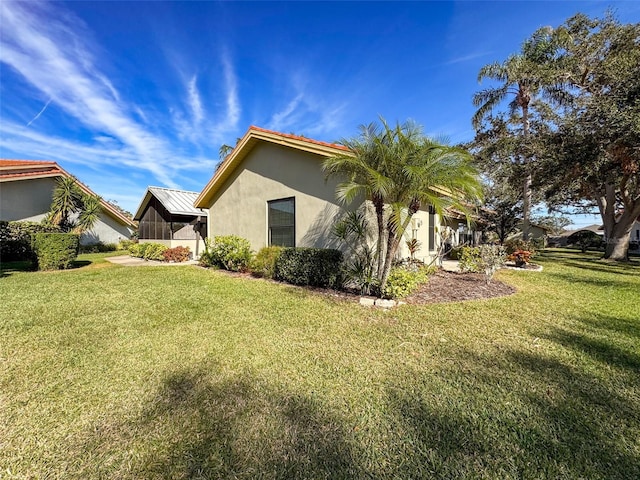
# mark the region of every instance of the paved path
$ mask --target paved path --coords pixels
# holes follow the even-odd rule
[[[459,266],[459,261],[455,260],[450,260],[446,259],[442,261],[442,266],[443,270],[451,272],[458,272],[460,271]]]
[[[194,260],[179,263],[175,263],[163,262],[151,260],[145,260],[140,258],[134,257],[127,255],[122,255],[120,256],[108,257],[104,259],[114,264],[130,267],[149,266],[175,266],[192,265],[196,265],[199,263]]]

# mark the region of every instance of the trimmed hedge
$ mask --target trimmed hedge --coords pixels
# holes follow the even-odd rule
[[[341,270],[343,258],[342,252],[334,249],[304,248],[297,247],[293,248],[284,248],[275,264],[275,278],[296,285],[338,288],[342,286],[342,279]]]
[[[39,270],[56,270],[69,268],[78,255],[79,243],[79,235],[68,233],[37,233],[33,235],[33,249],[36,255],[36,261]]]
[[[61,233],[58,227],[35,222],[19,221],[0,221],[0,258],[3,262],[27,260],[35,262],[35,254],[32,247],[32,236],[37,233]]]
[[[129,251],[131,256],[141,258],[145,260],[151,260],[164,261],[163,252],[169,248],[166,245],[153,243],[138,243],[130,246]]]

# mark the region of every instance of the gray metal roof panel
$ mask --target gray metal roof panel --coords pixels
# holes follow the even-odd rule
[[[153,194],[171,214],[186,215],[192,215],[196,216],[205,214],[204,210],[194,207],[193,205],[199,193],[195,192],[157,187],[148,187],[149,192]]]

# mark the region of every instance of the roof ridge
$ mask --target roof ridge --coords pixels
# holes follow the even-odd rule
[[[151,189],[153,188],[156,189],[164,190],[181,192],[198,194],[200,193],[188,190],[172,188],[155,186],[149,186],[146,188]]]
[[[251,125],[248,130],[251,131],[251,130],[266,133],[277,135],[287,138],[316,144],[326,146],[343,150],[348,151],[348,147],[340,144],[322,141],[300,135],[293,134],[289,134],[268,129],[254,125]]]

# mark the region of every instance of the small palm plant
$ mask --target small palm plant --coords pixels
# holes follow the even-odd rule
[[[420,241],[415,238],[406,241],[406,245],[409,251],[411,260],[415,262],[415,255],[420,249],[422,245]]]
[[[76,179],[72,177],[63,177],[58,179],[53,193],[51,207],[46,219],[48,223],[58,226],[62,231],[67,232],[82,233],[91,230],[99,218],[101,210],[101,202],[100,197],[93,195],[89,195],[82,191]]]

